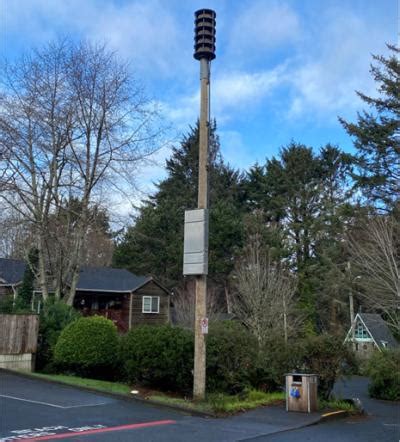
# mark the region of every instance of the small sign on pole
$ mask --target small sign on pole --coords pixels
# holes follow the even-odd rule
[[[208,334],[208,318],[202,318],[201,321],[201,333],[204,334]]]

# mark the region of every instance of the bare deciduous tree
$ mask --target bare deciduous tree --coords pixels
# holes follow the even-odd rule
[[[362,289],[360,293],[371,308],[382,313],[388,324],[400,331],[400,221],[394,216],[377,216],[366,221],[362,228],[361,235],[352,235],[349,240],[353,266],[359,274],[357,284]]]
[[[175,320],[179,325],[189,329],[193,329],[195,316],[195,285],[193,279],[186,279],[180,287],[174,288],[174,292],[173,301],[175,313]],[[208,285],[207,296],[207,316],[210,321],[218,320],[223,312],[222,306],[218,302],[218,289],[212,283]]]
[[[261,347],[271,336],[283,335],[286,342],[291,331],[291,316],[293,312],[293,299],[297,285],[296,278],[280,263],[272,262],[268,253],[263,250],[259,235],[254,235],[250,239],[243,257],[237,265],[233,276],[236,287],[232,297],[232,311],[248,328],[256,337]]]
[[[31,227],[39,254],[39,281],[44,299],[60,280],[63,286],[55,290],[64,293],[65,299],[69,304],[73,303],[86,238],[90,225],[90,209],[101,198],[98,190],[101,186],[116,189],[125,187],[121,181],[127,176],[131,178],[140,163],[155,151],[159,129],[154,123],[158,113],[145,99],[137,82],[133,80],[126,66],[118,61],[115,55],[104,47],[81,43],[62,42],[53,44],[14,64],[6,66],[2,76],[3,82],[0,94],[0,144],[1,148],[0,167],[1,187],[0,198],[17,212]],[[73,241],[68,252],[67,260],[57,270],[62,276],[48,274],[46,258],[46,245],[51,231],[49,223],[71,199],[79,200],[81,210],[73,215]]]

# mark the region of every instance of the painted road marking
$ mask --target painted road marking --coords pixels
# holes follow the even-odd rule
[[[68,432],[62,433],[56,433],[48,431],[45,435],[43,429],[12,431],[12,433],[18,433],[8,437],[1,438],[0,442],[9,442],[17,440],[22,440],[34,442],[35,441],[63,439],[100,433],[129,430],[152,427],[173,424],[177,421],[169,420],[162,420],[160,421],[153,421],[141,423],[123,425],[111,427],[106,427],[102,425],[80,427],[76,428],[67,428],[62,426],[58,427],[48,427],[56,430],[59,429],[67,429]]]
[[[346,412],[345,410],[338,410],[340,411],[329,412],[322,415],[322,417],[327,417],[335,415],[342,414]]]
[[[13,397],[15,396],[1,395],[0,393],[0,397],[8,398],[9,399],[27,402],[37,404],[53,407],[55,408],[66,409],[74,408],[87,407],[97,406],[106,404],[105,402],[101,403],[91,404],[87,404],[68,406],[63,406],[49,403],[45,402],[37,401],[23,398]]]

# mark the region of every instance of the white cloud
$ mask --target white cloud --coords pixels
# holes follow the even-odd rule
[[[263,99],[284,81],[285,77],[285,64],[274,69],[270,70],[251,73],[249,72],[221,72],[216,78],[212,78],[211,85],[211,117],[215,116],[220,124],[228,121],[239,112],[248,111],[250,106],[255,109]],[[178,97],[173,101],[161,103],[160,107],[169,120],[181,128],[187,128],[187,124],[192,124],[198,117],[199,113],[200,99],[199,90],[189,95]]]
[[[231,42],[229,52],[243,56],[262,56],[265,51],[282,44],[287,44],[296,40],[300,34],[300,23],[297,14],[292,10],[288,4],[282,2],[262,1],[252,1],[240,10],[238,12],[232,20],[232,30],[229,41]]]
[[[285,66],[283,65],[274,69],[250,73],[251,72],[225,72],[216,78],[212,88],[213,95],[214,95],[217,108],[222,112],[230,109],[241,108],[249,104],[256,104],[282,82]]]
[[[112,49],[117,49],[124,58],[133,60],[135,70],[150,76],[156,76],[161,73],[166,76],[175,74],[171,68],[171,59],[176,67],[177,61],[176,55],[181,49],[182,37],[174,15],[164,2],[157,0],[138,1],[117,4],[106,0],[79,0],[59,1],[37,0],[28,1],[20,0],[12,0],[4,4],[6,29],[7,33],[18,36],[21,26],[25,27],[23,34],[30,36],[30,44],[35,45],[42,44],[54,38],[59,34],[70,36],[80,35],[85,38],[107,42]]]
[[[366,94],[375,94],[375,84],[369,72],[369,66],[371,62],[371,53],[385,53],[385,41],[389,40],[389,33],[385,33],[382,28],[374,28],[360,17],[355,15],[348,11],[330,10],[321,18],[321,22],[316,31],[324,36],[319,40],[315,38],[315,33],[308,35],[307,51],[303,49],[300,54],[297,62],[287,74],[293,89],[293,95],[290,107],[289,116],[295,118],[320,115],[324,118],[336,119],[337,113],[351,113],[362,105],[354,90],[361,90]]]

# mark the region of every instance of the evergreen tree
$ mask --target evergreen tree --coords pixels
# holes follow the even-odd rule
[[[18,292],[18,299],[20,306],[26,308],[30,307],[32,299],[34,288],[37,271],[38,261],[38,251],[36,248],[32,248],[28,254],[28,258],[26,263],[26,267],[23,278],[22,284]]]
[[[371,67],[371,73],[378,86],[379,97],[374,98],[357,91],[358,95],[371,109],[358,114],[357,123],[350,123],[341,118],[340,120],[346,130],[354,139],[354,143],[357,150],[354,160],[356,168],[353,175],[358,187],[362,189],[366,197],[380,209],[391,209],[399,201],[400,189],[400,48],[388,44],[391,53],[389,57],[377,56],[373,57],[377,64]]]
[[[268,247],[279,251],[277,255],[291,263],[292,270],[296,272],[299,280],[298,291],[298,303],[307,314],[309,329],[314,331],[317,326],[324,328],[329,321],[330,304],[334,299],[326,286],[327,281],[325,275],[340,272],[336,266],[341,260],[341,246],[342,230],[348,208],[347,162],[348,158],[338,148],[328,145],[315,154],[310,147],[292,142],[281,150],[279,157],[268,160],[263,167],[257,165],[250,170],[244,187],[246,198],[250,207],[262,212],[265,223],[274,234],[264,235]],[[329,308],[324,310],[320,310],[322,298]],[[277,248],[277,240],[281,244]]]
[[[184,210],[197,208],[198,166],[198,153],[199,133],[198,124],[182,140],[178,147],[174,147],[171,158],[166,161],[167,178],[157,184],[157,191],[142,206],[133,226],[129,227],[121,242],[117,247],[114,256],[114,261],[117,266],[125,267],[139,274],[153,274],[167,286],[172,287],[182,280]],[[219,141],[216,131],[216,124],[212,123],[210,133],[209,165],[210,199],[210,214],[209,275],[218,282],[224,281],[233,267],[233,257],[236,247],[241,246],[242,236],[240,174],[224,163],[221,158]]]

